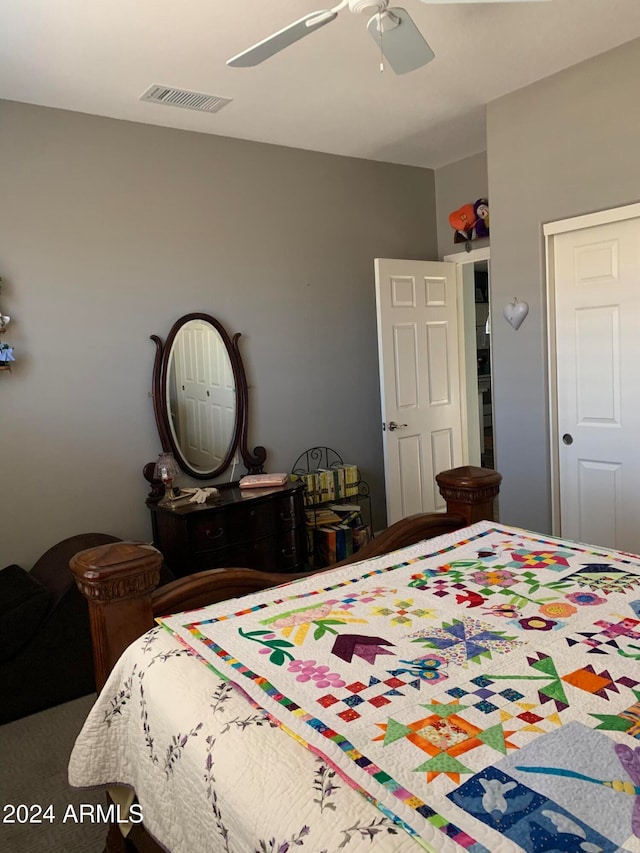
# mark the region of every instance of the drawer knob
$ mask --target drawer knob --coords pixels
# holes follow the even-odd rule
[[[213,532],[207,529],[205,533],[206,537],[213,540],[220,538],[225,530],[221,528],[217,528],[215,532]]]

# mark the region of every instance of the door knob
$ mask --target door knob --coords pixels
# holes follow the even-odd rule
[[[398,424],[394,421],[390,421],[388,427],[389,431],[394,431],[396,430],[407,426],[407,424]]]
[[[562,440],[565,445],[571,445],[573,442],[573,438],[570,434],[566,433],[562,436]]]

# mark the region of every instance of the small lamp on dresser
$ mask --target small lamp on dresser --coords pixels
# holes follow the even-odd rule
[[[163,506],[173,506],[176,499],[173,484],[174,478],[180,474],[180,469],[171,451],[159,454],[158,459],[155,464],[154,474],[155,478],[161,480],[164,485],[164,495],[159,503]]]

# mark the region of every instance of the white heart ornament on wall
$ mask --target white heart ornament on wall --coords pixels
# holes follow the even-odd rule
[[[515,297],[512,302],[505,305],[503,312],[506,319],[515,330],[517,330],[527,316],[529,311],[529,306],[527,302],[517,300]]]

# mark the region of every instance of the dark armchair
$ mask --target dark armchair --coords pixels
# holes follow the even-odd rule
[[[67,538],[51,548],[38,560],[30,572],[14,565],[0,571],[0,725],[93,692],[95,688],[87,602],[78,590],[69,567],[69,560],[79,551],[120,540],[107,534],[88,533]],[[173,579],[171,573],[164,568],[161,583]]]

